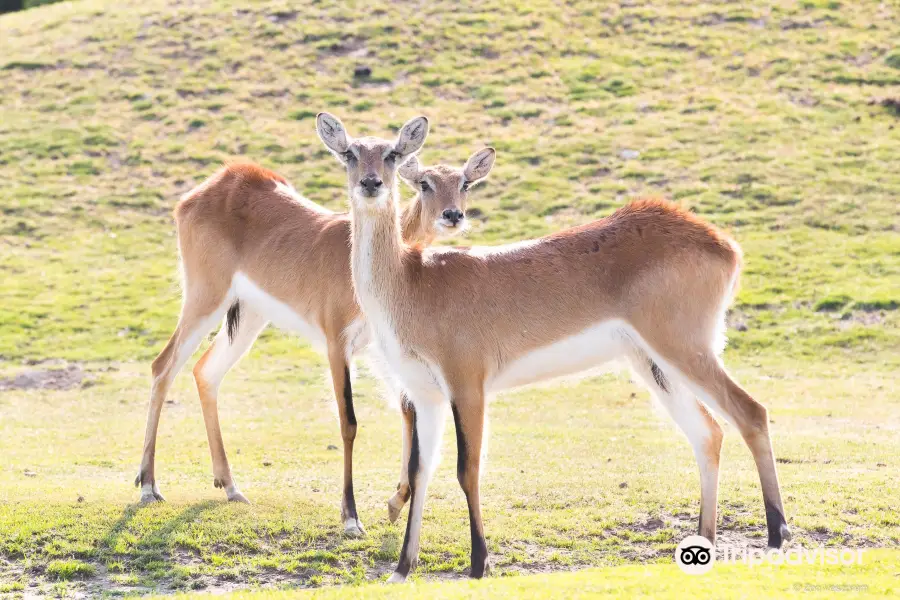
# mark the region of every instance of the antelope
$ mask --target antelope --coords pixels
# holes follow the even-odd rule
[[[368,330],[354,297],[350,274],[350,216],[332,212],[301,197],[284,177],[250,162],[230,163],[185,195],[174,210],[183,274],[183,304],[178,324],[167,345],[152,363],[153,376],[142,461],[135,485],[140,486],[142,502],[163,501],[155,476],[155,448],[161,408],[175,376],[218,322],[223,322],[217,336],[193,369],[210,447],[215,487],[224,489],[229,501],[248,502],[234,481],[224,447],[217,411],[218,387],[227,373],[245,354],[268,323],[303,335],[326,350],[337,405],[344,450],[342,512],[345,533],[355,536],[365,532],[355,506],[352,478],[352,452],[357,429],[349,370],[351,357],[368,344]],[[437,186],[434,191],[411,202],[404,214],[405,239],[420,246],[430,244],[437,235],[451,235],[465,228],[466,195]],[[421,146],[397,144],[384,148],[378,166],[398,164]],[[358,155],[346,151],[341,157],[354,173],[359,164],[371,169]],[[368,178],[362,184],[375,191],[382,183],[380,179]]]
[[[398,219],[398,193],[391,183],[373,191],[364,185],[365,169],[348,171],[352,229],[351,270],[356,296],[373,334],[373,347],[409,400],[414,417],[408,466],[410,509],[398,565],[388,582],[403,582],[417,561],[426,491],[437,463],[446,409],[451,408],[456,428],[458,481],[467,499],[471,537],[471,576],[478,579],[490,570],[478,493],[487,393],[586,370],[614,359],[624,359],[662,404],[691,443],[699,467],[701,487],[699,534],[715,542],[719,462],[723,433],[710,408],[735,425],[753,454],[761,482],[770,547],[779,548],[790,536],[782,505],[766,410],[728,375],[719,356],[724,347],[724,316],[735,292],[742,260],[741,248],[728,236],[697,217],[663,200],[635,201],[603,219],[532,240],[496,247],[423,249],[403,242]],[[317,118],[319,136],[334,153],[351,149],[375,169],[387,168],[379,159],[385,142],[360,146],[350,141],[339,119],[324,113]],[[423,144],[428,131],[428,120],[421,116],[404,125],[399,138],[414,146]],[[468,184],[486,178],[495,158],[492,151],[465,176]],[[403,175],[415,182],[423,175],[413,165]]]

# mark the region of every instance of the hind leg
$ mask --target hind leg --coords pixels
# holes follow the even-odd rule
[[[713,408],[719,411],[737,427],[754,458],[762,487],[768,533],[768,547],[780,548],[784,541],[791,540],[791,534],[785,519],[773,448],[768,429],[767,409],[755,400],[731,378],[714,355],[697,357],[690,377],[699,385],[698,395]]]
[[[699,535],[708,539],[711,543],[715,543],[717,522],[717,500],[720,458],[723,435],[721,427],[694,395],[684,384],[662,371],[658,365],[640,351],[636,351],[628,358],[636,378],[642,381],[683,432],[692,446],[700,470],[701,490],[701,505],[699,523]]]
[[[224,322],[212,345],[196,364],[193,371],[200,399],[212,460],[215,487],[225,489],[227,497],[230,501],[248,502],[234,483],[224,446],[219,422],[217,406],[218,388],[227,373],[251,347],[267,323],[260,315],[248,310],[241,304],[238,319],[234,322]]]
[[[222,317],[227,309],[226,299],[224,293],[212,302],[186,299],[178,325],[166,346],[152,364],[152,383],[141,466],[134,485],[141,487],[141,502],[164,501],[155,478],[155,451],[158,427],[162,408],[168,391],[175,377],[199,346],[202,340]]]
[[[738,429],[754,458],[762,488],[768,532],[768,547],[780,548],[784,541],[790,540],[791,534],[786,523],[772,445],[768,429],[767,409],[755,400],[728,375],[717,356],[710,350],[684,349],[677,351],[667,350],[661,353],[665,360],[684,375],[687,384],[705,404],[722,415]]]

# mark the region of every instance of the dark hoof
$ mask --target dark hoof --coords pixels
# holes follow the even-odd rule
[[[770,534],[768,542],[768,549],[780,549],[784,542],[789,542],[792,538],[792,534],[786,523],[782,523],[779,528],[778,532],[775,536]]]
[[[765,505],[768,534],[768,547],[772,549],[781,549],[783,542],[791,540],[791,534],[786,522],[786,520],[782,512],[767,502],[766,501]]]
[[[472,565],[472,569],[470,573],[470,578],[475,579],[480,579],[486,576],[490,575],[491,566],[489,561],[485,558],[484,562],[480,566],[480,568],[476,568],[475,564]]]

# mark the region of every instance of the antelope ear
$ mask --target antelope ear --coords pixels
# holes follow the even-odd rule
[[[317,115],[316,122],[317,133],[328,149],[337,154],[343,154],[349,149],[349,141],[344,126],[338,118],[326,112],[322,112]]]
[[[398,174],[408,183],[413,184],[419,179],[420,170],[420,165],[417,157],[414,155],[408,158],[405,162],[401,164],[398,170]]]
[[[491,146],[475,152],[468,160],[464,167],[463,172],[466,181],[472,183],[476,182],[486,177],[492,169],[496,155],[496,151]]]
[[[429,126],[428,118],[421,116],[412,119],[403,125],[399,133],[397,141],[395,144],[394,150],[402,156],[408,156],[418,152],[422,147],[428,134]]]

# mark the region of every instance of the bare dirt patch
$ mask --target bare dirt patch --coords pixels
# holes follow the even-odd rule
[[[55,369],[34,369],[25,371],[11,378],[0,379],[0,391],[41,389],[58,390],[67,390],[80,387],[90,379],[87,373],[77,365],[69,365],[63,368]]]
[[[882,324],[885,318],[884,314],[877,312],[854,311],[840,314],[838,326],[842,331],[858,325],[869,326],[876,326]]]

